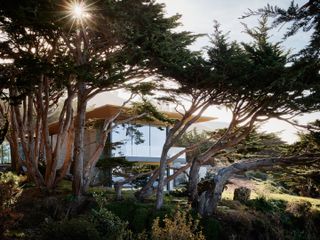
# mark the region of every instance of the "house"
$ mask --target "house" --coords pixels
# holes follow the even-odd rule
[[[163,145],[165,141],[168,130],[170,127],[161,122],[150,122],[138,120],[124,125],[118,125],[110,132],[106,146],[111,146],[121,142],[109,150],[107,147],[101,156],[101,159],[105,158],[120,157],[125,157],[127,161],[145,164],[158,165],[159,163]],[[91,123],[91,127],[88,127],[85,132],[85,153],[84,160],[88,159],[93,153],[97,146],[97,139],[101,131],[102,120],[110,118],[116,113],[118,112],[124,100],[117,95],[108,93],[97,97],[88,103],[88,110],[86,114],[86,120]],[[168,106],[162,107],[161,111],[171,118],[179,119],[181,115],[174,111],[169,110]],[[59,122],[51,120],[50,129],[50,133],[52,137],[52,142],[55,142],[55,135],[58,130]],[[179,167],[186,163],[186,156],[184,154],[174,161],[172,167]],[[140,139],[142,141],[137,142],[133,134],[128,134],[128,129],[134,129],[139,131]],[[169,153],[169,157],[183,150],[183,148],[177,146],[172,148]],[[212,120],[215,118],[202,116],[198,119],[198,123]],[[168,169],[166,174],[171,174],[174,169]],[[168,187],[169,189],[174,187],[174,183],[170,183]],[[120,115],[119,119],[126,117]],[[100,176],[95,171],[95,176]],[[106,102],[111,103],[103,105]],[[108,177],[111,177],[110,172]]]

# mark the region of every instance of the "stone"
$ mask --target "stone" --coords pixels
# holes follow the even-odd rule
[[[246,187],[239,187],[234,190],[234,196],[233,200],[236,200],[242,203],[244,203],[248,201],[250,199],[251,189],[250,189]]]

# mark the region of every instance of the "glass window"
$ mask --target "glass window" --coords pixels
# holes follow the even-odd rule
[[[135,127],[132,137],[132,156],[149,156],[150,154],[150,126],[148,125],[133,125],[134,129]]]
[[[11,163],[11,159],[10,146],[8,142],[6,141],[4,141],[0,146],[0,164],[6,164]]]
[[[117,156],[122,156],[129,155],[131,152],[131,137],[127,135],[127,131],[128,125],[117,125],[112,131],[111,138],[113,145],[112,155],[116,157]]]
[[[150,156],[153,157],[159,157],[161,156],[162,148],[164,144],[166,137],[166,131],[165,127],[151,126],[150,131]]]
[[[166,139],[166,131],[165,127],[163,127],[151,126],[151,131],[150,129],[151,135],[150,133],[151,137],[150,140],[151,146],[156,146],[163,147],[164,143]]]
[[[153,157],[160,157],[161,153],[166,137],[166,129],[163,127],[154,126],[146,125],[126,125],[124,126],[120,125],[115,128],[112,132],[112,142],[116,144],[112,152],[114,156],[130,156]]]

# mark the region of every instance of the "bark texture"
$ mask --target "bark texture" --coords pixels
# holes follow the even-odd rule
[[[243,173],[247,171],[261,169],[266,168],[270,169],[274,166],[294,166],[311,164],[315,162],[320,161],[320,155],[304,155],[302,156],[287,157],[269,158],[255,159],[255,160],[239,162],[240,163],[235,163],[227,167],[220,169],[218,172],[210,182],[211,186],[199,196],[198,208],[198,212],[203,216],[211,216],[215,212],[219,202],[220,202],[222,193],[227,182],[229,178],[235,174]]]

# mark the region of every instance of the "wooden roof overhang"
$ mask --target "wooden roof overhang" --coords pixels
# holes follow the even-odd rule
[[[86,114],[86,121],[93,120],[91,121],[99,120],[108,119],[112,117],[116,114],[117,114],[121,107],[119,106],[114,105],[110,105],[108,104],[88,111]],[[49,131],[51,135],[52,135],[58,132],[59,126],[59,122],[56,122],[49,124]],[[131,122],[142,124],[145,123],[151,123],[155,125],[162,126],[168,125],[160,121],[151,121],[153,122],[140,120],[135,120]],[[180,114],[176,112],[163,111],[161,112],[168,116],[167,117],[174,119],[181,119],[181,115]],[[216,119],[215,117],[202,116],[195,122],[197,123],[210,121]],[[125,114],[120,114],[116,121],[120,121],[131,117],[124,113]]]

